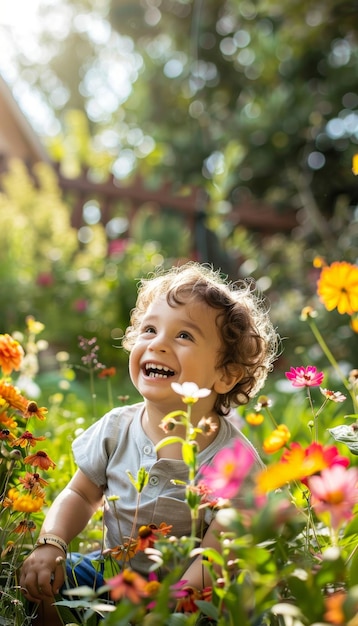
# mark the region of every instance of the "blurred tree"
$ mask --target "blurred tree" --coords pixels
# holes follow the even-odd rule
[[[31,63],[31,80],[64,124],[66,111],[78,108],[85,110],[91,125],[92,149],[112,154],[111,163],[104,158],[102,168],[111,167],[120,180],[140,171],[155,184],[158,177],[205,186],[211,193],[213,180],[218,174],[225,179],[225,201],[236,202],[245,192],[264,199],[283,211],[291,207],[305,210],[305,235],[314,232],[313,240],[326,240],[330,248],[330,231],[322,217],[330,218],[343,193],[349,206],[356,206],[357,186],[351,174],[351,160],[358,143],[358,95],[355,90],[358,49],[357,44],[358,25],[355,4],[346,0],[327,0],[323,3],[313,3],[309,0],[163,0],[155,2],[151,0],[64,0],[60,3],[44,3],[40,62]],[[19,54],[18,61],[23,70],[23,79],[29,78],[29,56]],[[236,154],[234,163],[229,163],[228,144]],[[89,151],[85,149],[77,154],[86,163]],[[214,198],[210,209],[216,213],[218,199]],[[74,146],[66,145],[66,151],[73,151]]]

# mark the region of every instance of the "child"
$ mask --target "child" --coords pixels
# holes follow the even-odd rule
[[[141,282],[136,305],[122,345],[129,351],[129,371],[132,382],[144,400],[134,405],[113,409],[74,441],[73,448],[78,470],[68,485],[52,504],[40,532],[39,544],[24,562],[20,583],[28,600],[40,603],[44,623],[54,626],[59,623],[52,603],[64,580],[62,567],[56,563],[57,557],[64,555],[71,540],[81,532],[105,497],[104,515],[107,547],[114,548],[132,536],[132,527],[137,505],[137,493],[127,475],[128,469],[134,477],[142,466],[149,472],[149,481],[142,491],[137,518],[137,530],[141,525],[166,523],[172,525],[171,534],[178,537],[190,534],[191,524],[189,508],[185,500],[185,487],[176,481],[187,481],[187,468],[182,459],[180,444],[173,443],[156,451],[155,446],[164,436],[161,421],[171,411],[185,409],[181,398],[172,388],[171,383],[195,382],[199,388],[211,389],[211,393],[192,405],[191,421],[196,425],[206,416],[214,426],[208,434],[198,434],[198,466],[210,464],[217,452],[240,437],[248,447],[252,447],[230,418],[230,408],[246,403],[262,386],[276,356],[277,337],[267,313],[250,285],[244,282],[234,286],[221,278],[218,272],[196,263],[189,263]],[[201,588],[207,584],[199,556],[181,576],[191,586]],[[218,548],[218,524],[204,517],[198,523],[198,531],[207,522],[201,545]],[[130,567],[145,576],[151,563],[143,551],[131,558]],[[119,496],[115,508],[108,496]],[[174,434],[183,435],[180,424]]]

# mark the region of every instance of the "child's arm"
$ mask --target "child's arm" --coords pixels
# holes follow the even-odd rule
[[[42,526],[39,537],[46,535],[59,537],[66,545],[82,531],[97,508],[101,505],[103,497],[103,490],[90,481],[79,469],[65,489],[60,493],[51,506]],[[38,546],[25,560],[21,570],[20,583],[26,597],[32,601],[37,601],[44,596],[52,596],[56,593],[63,583],[64,578],[62,565],[55,562],[57,558],[65,555],[61,547],[47,544]]]
[[[208,571],[208,570],[202,562],[202,557],[199,555],[189,566],[182,576],[182,580],[186,582],[187,586],[202,589],[207,586],[212,586],[212,580]],[[212,548],[221,553],[222,549],[221,544],[218,538],[220,534],[220,532],[224,530],[222,526],[214,519],[210,524],[200,545],[201,548]]]

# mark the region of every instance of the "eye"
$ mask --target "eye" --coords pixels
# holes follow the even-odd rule
[[[145,326],[144,332],[148,334],[155,334],[156,332],[155,328],[152,326],[147,326],[146,328]]]
[[[182,339],[188,340],[190,341],[194,341],[193,336],[189,333],[186,331],[180,331],[180,333],[178,335],[179,338]]]
[[[141,331],[140,329],[141,334],[155,334],[156,332],[155,328],[152,326],[148,325],[141,328]]]

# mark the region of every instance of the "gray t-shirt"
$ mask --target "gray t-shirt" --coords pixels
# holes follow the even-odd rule
[[[188,469],[183,461],[163,458],[158,459],[155,451],[155,447],[142,428],[143,402],[132,405],[113,409],[76,438],[73,443],[73,450],[76,463],[83,473],[96,485],[103,488],[106,499],[104,515],[106,530],[106,546],[112,548],[122,544],[131,536],[135,538],[141,525],[155,524],[159,527],[162,522],[172,525],[171,535],[179,537],[189,535],[191,531],[191,520],[190,511],[185,499],[185,485],[173,483],[173,480],[185,483],[188,479]],[[226,417],[221,417],[220,427],[216,437],[208,447],[198,453],[198,466],[210,464],[216,453],[236,439],[241,438],[248,446],[253,447],[236,426]],[[149,479],[141,494],[138,503],[138,494],[127,474],[128,470],[136,479],[138,470],[143,467],[149,472]],[[131,561],[131,568],[146,574],[150,563],[145,553],[139,552]],[[198,522],[198,533],[207,528],[212,513],[205,507]],[[138,506],[137,521],[133,530],[133,524]],[[120,499],[113,501],[109,496],[116,496]],[[256,463],[260,465],[259,456]]]

